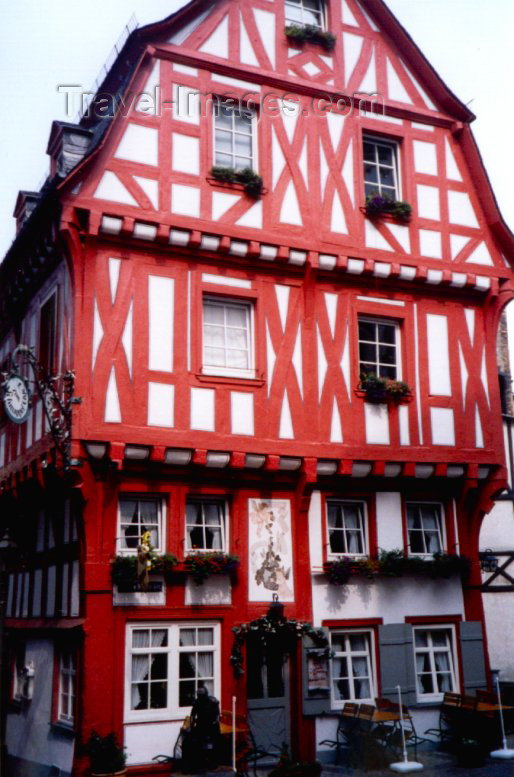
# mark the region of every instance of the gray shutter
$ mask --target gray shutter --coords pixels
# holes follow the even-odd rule
[[[411,706],[416,703],[416,683],[413,644],[412,628],[411,624],[387,624],[379,626],[379,638],[381,689],[379,695],[393,700],[397,700],[397,686],[401,686],[403,703]]]
[[[330,700],[330,673],[329,658],[327,652],[324,648],[317,648],[312,640],[308,637],[303,637],[302,642],[302,710],[304,715],[309,716],[314,716],[330,712],[331,705]],[[322,663],[326,661],[327,678],[326,686],[322,688],[313,688],[309,689],[309,683],[308,666],[309,656],[316,658],[318,655]],[[328,640],[329,636],[329,632],[325,628],[325,632]]]
[[[464,621],[459,624],[459,631],[461,650],[463,681],[463,686],[466,693],[471,693],[478,689],[487,688],[483,640],[482,625],[481,621]]]

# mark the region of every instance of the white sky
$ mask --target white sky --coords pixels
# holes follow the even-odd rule
[[[36,190],[48,167],[46,147],[52,119],[65,119],[65,96],[57,92],[58,84],[81,84],[87,92],[133,11],[141,25],[164,18],[183,4],[178,0],[90,0],[86,3],[70,0],[5,0],[0,6],[0,70],[3,74],[3,116],[0,125],[0,147],[2,151],[2,185],[0,189],[0,258],[4,255],[14,236],[13,206],[19,189]],[[509,226],[514,229],[512,128],[514,124],[514,104],[511,81],[514,70],[514,1],[506,0],[388,0],[388,5],[450,88],[478,116],[473,128],[502,213]]]

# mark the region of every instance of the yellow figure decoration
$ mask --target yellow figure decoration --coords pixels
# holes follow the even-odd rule
[[[137,570],[138,580],[143,591],[148,590],[149,578],[149,572],[152,566],[151,554],[153,549],[150,540],[150,531],[144,531],[141,537],[137,552]]]

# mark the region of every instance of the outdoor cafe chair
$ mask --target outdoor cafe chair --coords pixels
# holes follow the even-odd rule
[[[428,729],[423,733],[427,734],[436,735],[439,739],[441,744],[446,743],[453,738],[453,730],[461,705],[462,695],[452,692],[445,692],[443,698],[440,709],[439,720],[438,727]]]
[[[358,724],[358,720],[357,716],[359,711],[359,704],[352,702],[346,702],[339,716],[335,740],[331,740],[327,739],[320,742],[321,745],[326,745],[336,750],[336,762],[339,762],[340,754],[349,748],[349,740],[352,734],[355,730]]]

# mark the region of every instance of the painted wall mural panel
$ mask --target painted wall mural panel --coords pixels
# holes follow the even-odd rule
[[[271,601],[275,593],[282,602],[294,602],[294,590],[291,521],[291,509],[289,500],[249,499],[249,601]]]

